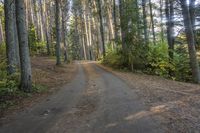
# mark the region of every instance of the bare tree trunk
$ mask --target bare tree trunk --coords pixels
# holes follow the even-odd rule
[[[17,64],[16,55],[15,45],[14,34],[14,5],[13,0],[6,0],[4,4],[5,8],[4,6],[5,12],[5,27],[6,41],[6,45],[7,61],[7,70],[8,74],[12,74],[16,72],[16,68]]]
[[[143,17],[143,21],[144,29],[143,27],[144,31],[144,35],[145,43],[148,44],[149,42],[148,34],[147,29],[147,18],[146,11],[147,13],[146,8],[146,0],[142,0],[142,5]]]
[[[42,15],[43,17],[42,16],[43,20],[42,18],[43,21],[45,34],[46,38],[45,36],[46,40],[46,45],[47,51],[47,55],[50,55],[51,51],[50,53],[50,41],[49,40],[51,39],[49,39],[48,24],[49,24],[48,20],[47,11],[46,0],[44,0],[44,4],[43,2],[44,6],[43,13],[41,13],[45,15]]]
[[[63,10],[62,15],[62,31],[64,46],[64,62],[67,62],[68,58],[67,53],[67,47],[66,34],[66,19],[65,21],[66,16],[66,12],[67,11]]]
[[[101,37],[102,41],[103,53],[104,58],[106,54],[105,45],[104,32],[103,21],[102,13],[101,4],[101,0],[98,0],[98,6],[99,12],[98,10],[100,21],[100,25]]]
[[[124,17],[124,10],[123,12],[124,8],[123,3],[124,5],[123,0],[119,0],[119,5],[120,19],[121,34],[122,44],[122,48],[125,52],[127,48],[125,39],[126,35],[126,30],[125,32],[126,28],[125,30],[124,20],[125,22]]]
[[[180,0],[182,9],[182,12],[184,20],[185,31],[187,39],[188,44],[188,48],[190,60],[190,63],[192,71],[193,78],[194,82],[199,83],[200,83],[200,78],[199,63],[197,59],[196,51],[195,46],[194,35],[190,16],[189,9],[187,4],[187,0]]]
[[[191,20],[192,27],[193,29],[194,37],[196,44],[195,43],[196,47],[198,42],[197,40],[196,29],[196,25],[195,27],[196,19],[195,21],[196,17],[195,12],[195,7],[196,5],[195,4],[196,0],[190,0],[189,3],[189,9]]]
[[[174,43],[174,22],[173,17],[174,19],[174,14],[173,1],[171,0],[166,0],[166,10],[165,8],[166,12],[166,16],[167,22],[166,21],[167,29],[167,35],[169,54],[170,59],[173,59]]]
[[[55,16],[56,30],[56,57],[57,61],[56,59],[56,65],[60,65],[61,64],[60,55],[61,52],[60,47],[61,38],[60,35],[60,1],[59,0],[55,0],[56,11]]]
[[[114,23],[115,37],[115,46],[116,44],[119,40],[118,35],[118,30],[117,17],[116,6],[116,2],[117,1],[113,0],[113,13]]]
[[[3,30],[2,21],[0,17],[0,45],[5,41],[4,38],[4,34]],[[5,4],[5,3],[4,2],[4,4]]]
[[[149,0],[150,14],[151,21],[151,25],[153,36],[153,42],[155,46],[156,42],[155,31],[154,27],[155,28],[154,24],[154,20],[153,11],[152,4],[151,0]]]
[[[114,46],[115,47],[113,43],[113,42],[115,38],[113,24],[113,23],[112,19],[113,21],[112,17],[112,13],[109,5],[107,5],[107,16],[109,29],[111,37],[111,40],[112,50],[114,50]],[[108,4],[108,3],[107,2],[107,4]]]
[[[30,92],[32,87],[32,82],[31,65],[29,53],[28,42],[28,35],[26,27],[25,7],[24,3],[26,2],[23,0],[16,0],[16,15],[17,27],[19,43],[20,52],[21,70],[21,82],[20,86],[21,90],[25,91],[26,92]]]
[[[160,21],[161,34],[161,41],[164,42],[164,33],[163,20],[163,0],[160,0],[160,15],[161,23]]]

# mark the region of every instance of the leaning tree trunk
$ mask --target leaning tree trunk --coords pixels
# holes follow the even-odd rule
[[[188,44],[188,48],[190,60],[191,70],[192,68],[192,74],[194,82],[199,83],[200,83],[200,77],[199,64],[197,58],[196,52],[195,45],[194,35],[191,21],[190,16],[189,9],[187,4],[187,0],[180,0],[181,2],[182,12],[184,20],[185,31]]]
[[[60,34],[60,2],[59,4],[60,1],[59,0],[55,0],[56,11],[55,16],[56,30],[56,65],[60,65],[61,64],[60,53],[61,53],[60,46],[61,39]]]
[[[6,41],[6,45],[7,61],[7,67],[8,65],[7,70],[8,74],[12,74],[16,71],[17,61],[16,56],[17,58],[16,53],[15,44],[14,33],[15,29],[14,31],[14,21],[15,23],[14,16],[14,5],[13,0],[6,0],[4,4],[5,8],[4,6],[5,12],[5,29]]]
[[[26,27],[25,10],[25,4],[24,6],[25,1],[23,0],[16,0],[16,4],[15,2],[16,8],[16,13],[17,29],[18,33],[19,47],[20,52],[21,70],[21,78],[20,89],[26,92],[30,92],[32,87],[32,80],[31,69],[31,65],[29,53],[28,42],[28,35]]]

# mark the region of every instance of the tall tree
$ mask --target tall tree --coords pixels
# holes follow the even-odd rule
[[[61,35],[60,26],[60,0],[55,0],[56,11],[55,12],[55,16],[56,30],[56,65],[60,65],[61,64],[60,55],[61,51],[60,48],[61,37],[60,33]]]
[[[153,41],[154,45],[156,44],[156,40],[155,29],[154,18],[153,9],[152,2],[153,1],[149,0],[150,14],[151,25],[153,37]]]
[[[143,18],[143,23],[144,35],[145,43],[148,44],[149,42],[148,34],[147,27],[147,16],[146,12],[147,14],[146,5],[146,0],[142,0],[142,4]]]
[[[118,28],[117,19],[117,15],[116,6],[117,8],[116,4],[116,0],[113,0],[113,12],[114,24],[115,38],[115,43],[117,43],[119,39],[118,38]]]
[[[167,38],[169,50],[169,55],[170,59],[173,59],[174,43],[174,13],[173,0],[166,0],[166,10],[165,8],[166,12],[166,16],[167,22],[166,21],[167,31]]]
[[[183,15],[185,31],[188,45],[189,56],[190,58],[190,63],[192,71],[193,78],[194,82],[199,83],[200,83],[200,75],[199,64],[197,58],[195,44],[194,36],[191,20],[190,14],[187,2],[187,0],[180,0],[181,5],[182,9],[182,15]]]
[[[103,56],[107,55],[106,54],[105,48],[105,44],[104,31],[103,21],[102,10],[101,0],[98,0],[98,6],[99,12],[98,10],[100,22],[100,29],[102,42],[103,52]]]
[[[29,53],[28,40],[28,36],[26,24],[25,9],[25,4],[24,6],[25,0],[16,0],[15,7],[16,5],[16,15],[17,29],[18,33],[19,47],[20,52],[21,70],[21,81],[20,86],[21,90],[25,91],[26,92],[30,92],[32,88],[32,82],[31,65]]]
[[[15,31],[14,26],[15,22],[14,13],[14,4],[13,0],[6,0],[4,4],[5,14],[5,29],[6,41],[6,45],[7,61],[7,66],[8,66],[7,68],[8,74],[12,74],[16,71],[17,61],[16,49],[15,44],[16,46],[15,41],[14,35]]]

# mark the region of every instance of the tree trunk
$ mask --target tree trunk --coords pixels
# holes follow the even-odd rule
[[[164,33],[163,20],[163,0],[160,0],[160,16],[161,22],[160,22],[161,36],[161,40],[163,44],[164,41]]]
[[[124,18],[124,10],[123,12],[124,9],[123,4],[123,0],[119,0],[119,6],[120,20],[121,34],[122,43],[122,47],[123,51],[126,51],[126,47],[127,48],[125,39],[126,35],[126,31],[124,21],[125,21]]]
[[[60,35],[60,2],[59,4],[60,1],[59,0],[55,0],[56,11],[55,16],[56,30],[56,65],[60,65],[61,64],[60,55],[61,52],[60,47],[61,38]]]
[[[146,11],[147,13],[146,8],[146,0],[142,0],[142,5],[143,17],[143,21],[144,29],[143,27],[144,31],[144,36],[145,42],[148,46],[149,41],[147,29],[147,16]]]
[[[18,33],[19,47],[20,52],[21,70],[21,82],[20,86],[21,90],[25,91],[26,92],[31,92],[32,84],[31,64],[30,60],[28,44],[28,35],[26,27],[25,7],[24,3],[26,2],[23,0],[16,0],[16,13],[17,29]]]
[[[113,13],[114,23],[115,37],[115,46],[116,44],[119,40],[118,39],[118,28],[117,24],[118,26],[117,21],[117,17],[116,6],[116,2],[117,1],[113,0]]]
[[[173,20],[174,16],[174,12],[173,1],[171,0],[166,0],[166,15],[167,23],[166,21],[167,31],[167,38],[168,44],[169,54],[170,60],[173,60],[174,42],[174,18]]]
[[[0,17],[0,45],[5,41],[4,38],[4,34],[3,30],[2,21]]]
[[[104,33],[103,20],[102,13],[101,4],[101,0],[98,0],[98,6],[99,12],[98,10],[100,22],[100,28],[102,43],[103,51],[103,55],[105,58],[106,53],[105,48],[105,44]]]
[[[7,61],[7,70],[8,74],[12,74],[15,73],[17,64],[16,55],[15,43],[14,34],[14,5],[13,0],[6,0],[4,4],[5,8],[4,6],[5,12],[5,29],[6,41],[6,45]]]
[[[191,70],[192,68],[192,74],[194,82],[199,83],[200,83],[200,78],[199,63],[197,59],[196,51],[195,46],[194,35],[190,16],[189,9],[187,4],[187,0],[181,0],[182,13],[184,20],[185,31],[188,44],[188,48],[190,60]]]
[[[153,42],[155,46],[156,42],[155,31],[154,27],[155,28],[154,24],[154,20],[153,11],[152,4],[151,0],[149,0],[150,13],[151,25],[153,36]]]
[[[46,45],[47,51],[47,55],[50,55],[51,51],[50,50],[50,42],[49,35],[48,26],[49,28],[48,24],[49,24],[48,20],[47,11],[46,0],[44,0],[44,4],[43,2],[44,6],[44,9],[42,14],[44,14],[43,18],[44,16],[43,20],[45,33],[46,39]],[[42,9],[42,6],[41,7]]]
[[[198,42],[197,40],[196,29],[195,22],[196,24],[196,17],[195,12],[196,8],[195,10],[195,4],[196,0],[190,0],[189,3],[189,9],[191,20],[192,27],[193,29],[194,37],[196,44],[195,42],[196,47]]]
[[[62,14],[62,30],[63,34],[62,32],[63,37],[64,49],[64,62],[67,62],[67,57],[68,59],[67,52],[67,45],[66,36],[66,32],[65,19],[65,11],[63,11]]]

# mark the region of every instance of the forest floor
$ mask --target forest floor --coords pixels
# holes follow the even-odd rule
[[[11,98],[6,98],[13,103],[13,105],[8,107],[8,108],[1,110],[0,108],[0,118],[4,116],[12,113],[22,109],[26,107],[32,106],[33,104],[37,103],[49,95],[59,90],[59,86],[61,86],[65,84],[70,82],[73,78],[75,74],[77,69],[75,65],[73,63],[67,64],[63,64],[60,66],[56,66],[55,63],[55,59],[48,57],[42,57],[38,56],[40,57],[32,57],[31,62],[32,66],[33,84],[45,89],[40,90],[38,90],[42,92],[33,93],[26,95],[21,94],[19,95],[11,96]]]
[[[200,86],[192,84],[178,82],[169,80],[156,76],[126,72],[121,72],[101,65],[94,62],[76,62],[72,67],[77,72],[72,81],[62,86],[59,90],[41,100],[38,103],[21,110],[10,116],[0,120],[0,133],[33,133],[37,132],[46,133],[115,133],[146,133],[173,133],[182,132],[180,133],[196,132],[200,132],[200,104],[199,100],[200,96]],[[39,67],[40,63],[35,66],[35,68]],[[46,78],[50,78],[47,74]],[[41,78],[40,81],[45,79]],[[56,80],[55,78],[52,82]]]
[[[160,119],[162,125],[168,128],[169,133],[176,132],[186,133],[191,132],[200,132],[200,115],[199,117],[200,111],[200,86],[195,84],[186,83],[174,81],[162,78],[163,77],[149,75],[138,73],[133,73],[127,72],[117,71],[105,66],[99,65],[103,68],[124,80],[137,94],[142,101],[150,108],[150,115],[153,115]],[[154,108],[156,111],[154,112]]]

